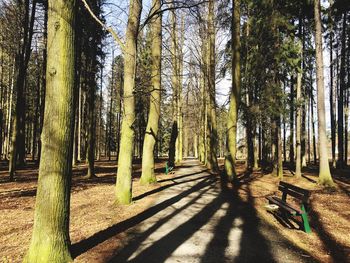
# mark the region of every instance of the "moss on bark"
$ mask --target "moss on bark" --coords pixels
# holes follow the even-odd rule
[[[42,146],[35,209],[33,233],[29,249],[24,261],[29,263],[46,262],[60,263],[72,261],[69,249],[70,245],[69,228],[70,190],[72,167],[71,168],[74,116],[73,104],[74,98],[74,11],[75,0],[49,1],[48,16],[48,48],[46,78],[46,102],[42,135]]]

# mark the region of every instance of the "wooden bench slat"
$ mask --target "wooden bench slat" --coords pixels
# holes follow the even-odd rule
[[[285,202],[279,198],[275,196],[270,196],[272,197],[267,197],[267,198],[270,202],[275,204],[279,206],[281,208],[287,211],[291,214],[293,215],[297,215],[300,214],[300,211],[290,206]]]
[[[285,182],[284,181],[280,181],[280,186],[285,186],[287,188],[292,189],[297,192],[301,193],[306,196],[309,197],[310,195],[310,191],[296,186]]]
[[[300,209],[285,202],[280,198],[276,196],[274,197],[273,198],[279,202],[281,202],[281,203],[286,205],[287,207],[296,212],[296,214],[300,215],[302,212]]]
[[[282,192],[294,197],[305,202],[307,201],[309,197],[308,195],[303,195],[305,194],[296,191],[292,189],[287,188],[284,186],[279,186],[278,190],[279,189]]]

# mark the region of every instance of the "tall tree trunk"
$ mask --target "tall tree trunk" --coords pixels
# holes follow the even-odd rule
[[[330,15],[331,22],[330,31],[330,53],[329,51],[330,57],[330,102],[329,100],[330,106],[331,136],[331,141],[332,163],[332,167],[335,168],[336,166],[336,158],[335,154],[336,144],[336,124],[335,120],[336,116],[335,117],[336,97],[336,91],[334,83],[334,71],[333,50],[333,24],[332,15]]]
[[[282,149],[282,141],[281,122],[281,118],[279,117],[278,116],[277,123],[276,131],[277,135],[277,158],[278,162],[277,163],[278,167],[277,171],[277,175],[281,180],[283,177],[283,166]]]
[[[180,41],[177,41],[177,33],[175,30],[175,37],[177,45],[178,46],[175,46],[176,51],[175,54],[175,58],[177,61],[177,69],[176,78],[178,83],[177,84],[177,102],[176,104],[177,108],[176,112],[177,114],[178,134],[176,144],[176,163],[181,162],[183,158],[183,121],[182,96],[183,68],[183,51],[182,51],[184,43],[184,16],[181,17],[181,21],[180,36],[181,36]],[[176,24],[176,19],[175,22]]]
[[[340,81],[338,101],[338,151],[337,168],[343,168],[344,166],[344,91],[346,88],[346,67],[345,63],[346,49],[346,12],[344,12],[343,15],[343,23],[341,43],[341,53],[340,76]]]
[[[72,151],[74,116],[74,47],[74,0],[58,0],[49,2],[48,39],[49,46],[47,64],[47,85],[45,115],[42,137],[42,150],[36,199],[33,233],[29,250],[23,262],[68,262],[72,261],[69,249],[70,244],[69,231],[69,218]]]
[[[240,38],[240,0],[234,0],[233,6],[232,23],[232,85],[232,89],[230,93],[230,102],[228,118],[227,123],[227,134],[228,154],[225,159],[225,173],[229,180],[235,180],[237,176],[235,168],[235,163],[237,147],[236,145],[237,135],[238,111],[239,106],[241,78],[240,65],[240,45],[241,47]]]
[[[208,76],[208,108],[207,106],[208,118],[208,144],[207,167],[214,172],[218,171],[217,153],[218,143],[217,123],[216,118],[216,108],[215,93],[216,95],[215,86],[216,79],[215,62],[215,32],[214,9],[214,0],[209,0],[208,7],[208,52],[207,56],[208,62],[207,61],[208,70],[207,68]],[[239,16],[239,10],[238,13]]]
[[[4,54],[3,47],[1,44],[0,49],[0,67],[1,71],[0,78],[0,160],[2,160],[3,152],[3,139],[5,134],[4,129],[5,131],[4,114],[4,82],[3,84],[4,78]],[[3,41],[3,37],[1,37],[1,42]]]
[[[152,58],[151,67],[151,74],[152,78],[151,81],[150,106],[146,131],[143,144],[142,165],[142,173],[140,181],[141,184],[149,184],[157,181],[154,171],[155,167],[154,158],[154,148],[157,141],[160,114],[161,98],[161,62],[162,40],[162,18],[160,14],[151,21],[151,37],[152,41],[151,48],[151,54]],[[154,11],[160,10],[161,6],[161,0],[153,0],[152,6]]]
[[[176,25],[176,17],[175,10],[171,10],[171,27],[170,32],[171,38],[171,56],[172,70],[171,83],[173,92],[172,105],[172,114],[173,122],[170,141],[169,144],[169,155],[168,164],[170,167],[174,167],[175,163],[178,159],[178,134],[179,130],[178,125],[178,114],[179,106],[178,108],[179,98],[178,100],[179,94],[179,89],[178,84],[179,86],[178,75],[179,73],[178,66],[179,68],[177,56],[178,48],[177,50],[178,43]]]
[[[282,120],[283,126],[283,161],[286,162],[287,162],[286,155],[286,129],[287,131],[286,126],[286,119],[284,115]],[[286,94],[286,84],[284,81],[283,86],[283,93]],[[283,103],[286,103],[286,100],[284,99]]]
[[[311,123],[312,127],[311,132],[312,130],[312,136],[313,154],[313,162],[316,166],[317,162],[317,158],[316,141],[315,125],[314,114],[314,97],[312,89],[311,90],[310,94],[311,112]]]
[[[294,80],[293,76],[291,76],[290,91],[290,128],[289,147],[290,145],[289,152],[289,158],[290,166],[293,167],[294,165],[294,92],[295,94],[294,85]]]
[[[297,72],[297,86],[296,101],[297,105],[296,116],[296,164],[295,173],[296,177],[301,177],[301,119],[302,115],[301,96],[302,75],[301,71]]]
[[[13,99],[14,93],[14,81],[16,64],[16,60],[15,58],[13,64],[12,68],[12,72],[8,74],[10,75],[11,73],[11,77],[9,75],[9,80],[11,79],[10,90],[10,94],[8,97],[8,104],[7,121],[8,119],[7,126],[7,135],[6,142],[7,140],[6,147],[6,151],[7,159],[10,159],[11,157],[7,155],[10,154],[10,149],[11,141],[10,143],[11,137],[11,132],[12,114]]]
[[[40,164],[41,154],[41,150],[42,146],[41,137],[43,127],[44,117],[45,102],[46,90],[46,78],[47,56],[47,37],[48,15],[48,3],[47,1],[43,1],[44,11],[44,26],[43,37],[44,47],[42,52],[43,56],[42,58],[43,60],[42,68],[41,81],[40,102],[40,110],[39,127],[39,131],[40,137],[39,135],[38,150],[38,160]]]
[[[123,107],[124,105],[121,133],[121,138],[118,165],[116,189],[116,202],[122,204],[130,204],[132,200],[132,165],[134,142],[134,137],[135,133],[134,129],[135,115],[135,100],[134,95],[135,85],[137,41],[142,7],[142,0],[130,0],[130,8],[126,34],[126,42],[124,56],[124,102]]]
[[[319,148],[319,176],[318,183],[325,186],[333,186],[334,184],[330,172],[328,160],[326,131],[325,112],[324,82],[323,70],[322,35],[322,28],[320,8],[320,0],[315,0],[314,3],[315,27],[315,33],[316,55],[316,69],[317,91],[317,98],[318,120],[318,132],[319,138],[318,142]]]
[[[345,116],[344,125],[345,123],[344,130],[344,135],[345,133],[344,140],[344,163],[345,167],[347,166],[348,158],[348,132],[349,108],[349,91],[348,89],[345,93],[345,111],[344,118]]]
[[[17,55],[17,67],[15,79],[15,84],[17,95],[15,106],[15,117],[13,121],[11,148],[10,160],[9,167],[9,177],[12,181],[15,173],[17,162],[21,166],[23,166],[25,162],[25,92],[24,94],[25,86],[25,82],[28,64],[30,56],[31,50],[31,46],[35,16],[36,5],[36,1],[33,1],[32,7],[32,11],[30,13],[30,5],[29,0],[24,1],[24,6],[25,11],[24,18],[22,21],[23,35],[23,40],[22,44],[21,49]],[[28,27],[29,15],[30,17],[30,22]],[[23,3],[18,3],[22,5]]]
[[[207,116],[206,109],[206,89],[205,85],[206,81],[206,70],[205,72],[206,64],[205,58],[206,50],[206,39],[204,26],[203,19],[198,22],[200,23],[199,30],[199,34],[201,37],[201,48],[200,71],[200,78],[199,82],[200,88],[200,102],[201,100],[200,109],[200,122],[199,145],[199,159],[204,165],[206,161],[206,114]]]
[[[95,177],[95,166],[94,162],[95,158],[95,147],[96,139],[95,141],[96,133],[96,121],[95,108],[96,86],[95,75],[93,71],[92,69],[91,75],[89,78],[90,79],[89,83],[88,98],[88,135],[87,156],[88,170],[86,178],[91,178]],[[91,60],[95,60],[95,56],[92,56]],[[91,69],[94,67],[91,64]],[[93,62],[90,63],[92,64]]]
[[[33,144],[32,155],[32,159],[34,162],[35,158],[37,149],[37,134],[38,126],[39,110],[40,110],[39,106],[41,86],[41,77],[39,73],[38,72],[37,78],[37,82],[35,104],[35,114],[33,122],[33,140],[32,144]],[[37,54],[38,56],[38,53]]]
[[[103,124],[102,119],[102,112],[103,96],[102,92],[103,86],[103,66],[101,66],[101,69],[100,74],[101,72],[100,79],[100,87],[99,102],[99,106],[98,125],[98,132],[97,151],[97,160],[100,160],[101,158],[102,139]]]

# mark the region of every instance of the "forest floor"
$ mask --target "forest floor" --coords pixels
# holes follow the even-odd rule
[[[317,167],[310,167],[304,171],[302,179],[298,180],[291,176],[290,170],[285,170],[284,180],[312,191],[309,216],[312,228],[312,234],[306,234],[296,226],[285,226],[278,218],[265,210],[266,196],[277,193],[278,179],[259,170],[252,173],[244,173],[244,165],[239,165],[240,183],[237,189],[220,183],[220,176],[210,174],[195,160],[186,160],[170,175],[163,174],[165,161],[159,161],[156,165],[158,183],[152,186],[140,186],[138,180],[140,173],[140,161],[134,164],[133,204],[129,206],[117,206],[113,203],[115,182],[116,161],[96,161],[97,179],[84,179],[87,169],[86,164],[80,164],[74,168],[72,189],[70,231],[72,246],[72,253],[76,262],[233,262],[273,262],[350,262],[349,216],[350,170],[336,171],[332,174],[338,187],[331,189],[323,189],[317,186]],[[6,164],[0,162],[0,262],[21,262],[30,241],[33,222],[37,175],[37,165],[30,163],[17,173],[15,182],[7,182]]]

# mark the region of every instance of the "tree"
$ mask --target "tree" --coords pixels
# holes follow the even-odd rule
[[[42,149],[36,200],[33,233],[29,249],[23,262],[68,262],[72,261],[69,249],[70,244],[69,231],[69,215],[72,151],[74,116],[74,62],[74,10],[75,0],[58,0],[49,2],[48,15],[48,50],[47,57],[46,100],[45,115],[42,134]]]
[[[217,132],[216,113],[215,88],[216,73],[215,68],[215,35],[214,6],[214,0],[209,0],[208,7],[208,27],[208,35],[207,64],[207,103],[207,130],[208,128],[207,137],[207,159],[206,164],[208,168],[214,172],[218,172],[217,153],[217,144],[218,136]]]
[[[25,162],[25,97],[24,88],[27,69],[31,52],[31,47],[36,5],[36,0],[33,1],[31,12],[30,11],[30,0],[23,1],[18,2],[19,7],[25,9],[22,21],[23,39],[15,59],[15,84],[17,94],[15,106],[15,117],[12,126],[12,133],[10,161],[9,164],[9,174],[10,180],[13,180],[17,162],[21,166],[23,166]]]
[[[121,130],[120,149],[119,151],[118,166],[116,188],[116,202],[122,204],[127,204],[131,203],[132,197],[132,161],[134,145],[135,123],[135,100],[134,96],[135,82],[137,42],[142,6],[142,0],[130,0],[130,8],[126,34],[126,42],[124,56],[124,91],[123,96],[124,106]]]
[[[238,119],[238,111],[240,96],[240,83],[241,79],[240,68],[240,6],[240,0],[234,0],[233,8],[232,21],[232,89],[230,93],[230,104],[227,123],[227,140],[228,154],[225,159],[225,171],[228,178],[231,181],[236,178],[235,164],[236,154],[237,127]]]
[[[178,47],[177,24],[177,19],[173,2],[172,1],[172,6],[173,10],[171,12],[171,44],[171,59],[172,69],[171,84],[173,93],[172,108],[172,117],[173,121],[171,135],[169,145],[168,164],[171,168],[174,166],[176,161],[178,161],[178,155],[179,157],[178,151],[180,150],[179,145],[179,138],[178,140],[179,132],[179,123],[180,119],[179,117],[180,113],[178,112],[180,108],[179,105],[180,101],[179,97],[181,96],[180,91],[180,86],[181,84],[179,78],[180,78],[179,73]]]
[[[322,28],[321,21],[320,4],[320,0],[314,0],[314,7],[315,29],[316,60],[316,70],[317,92],[317,98],[318,120],[318,129],[319,161],[319,176],[318,183],[325,186],[333,186],[334,184],[330,172],[328,160],[327,145],[326,129],[325,116],[325,107],[324,86],[323,65],[322,42]]]
[[[151,50],[152,55],[151,70],[151,79],[152,85],[150,91],[150,106],[146,131],[144,139],[142,159],[142,173],[140,181],[141,184],[147,184],[156,182],[156,178],[154,172],[154,148],[157,140],[160,114],[161,108],[160,109],[161,89],[161,62],[162,40],[162,19],[161,14],[154,17],[151,23],[151,39],[152,43]],[[152,9],[156,11],[161,9],[161,0],[153,0],[152,5]]]

